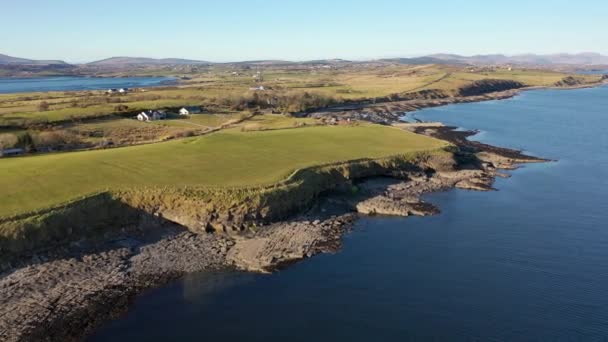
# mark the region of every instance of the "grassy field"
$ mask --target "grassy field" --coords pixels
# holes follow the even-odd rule
[[[223,114],[215,113],[205,113],[203,114],[196,114],[185,117],[181,117],[173,119],[153,122],[150,124],[163,126],[186,127],[192,128],[195,127],[201,127],[212,128],[221,126],[225,124],[240,119],[240,113],[227,113]]]
[[[318,124],[317,120],[310,118],[294,118],[288,117],[278,114],[264,114],[266,115],[255,116],[238,126],[242,128],[242,129],[251,131],[256,130],[264,130],[285,129],[305,126],[308,125],[316,125]]]
[[[243,132],[239,129],[231,129],[210,135],[155,144],[104,150],[51,154],[17,158],[0,159],[0,217],[44,208],[101,190],[151,186],[199,186],[222,187],[261,185],[279,181],[296,169],[325,163],[365,158],[376,158],[424,150],[432,150],[445,146],[445,142],[388,127],[364,124],[356,126],[323,126],[269,131]]]

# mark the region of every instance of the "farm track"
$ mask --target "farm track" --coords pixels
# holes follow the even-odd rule
[[[405,92],[412,92],[422,90],[432,85],[440,82],[452,76],[454,74],[450,72],[449,72],[447,73],[446,73],[441,77],[435,80],[421,86],[411,89]]]

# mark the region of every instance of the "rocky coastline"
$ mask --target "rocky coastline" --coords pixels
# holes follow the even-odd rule
[[[517,168],[517,164],[548,161],[543,159],[525,155],[518,151],[466,140],[474,131],[458,131],[454,128],[435,124],[418,123],[399,127],[448,141],[457,147],[454,164],[432,169],[422,168],[401,173],[398,177],[374,177],[358,179],[348,191],[333,191],[324,195],[313,207],[287,221],[252,227],[242,232],[195,233],[178,224],[152,218],[139,229],[123,230],[96,242],[81,241],[35,255],[0,275],[0,341],[79,341],[95,330],[99,325],[124,313],[137,295],[146,289],[157,287],[188,273],[232,269],[256,272],[270,272],[319,253],[337,252],[340,248],[342,237],[352,226],[359,215],[431,215],[439,212],[439,208],[420,199],[426,193],[456,188],[484,191],[493,190],[492,185],[496,177],[508,177],[501,170]],[[382,109],[388,123],[394,123],[396,111],[406,108],[391,108]],[[514,96],[516,90],[489,96],[493,99]],[[435,105],[445,104],[441,98]],[[362,112],[349,110],[349,114]]]

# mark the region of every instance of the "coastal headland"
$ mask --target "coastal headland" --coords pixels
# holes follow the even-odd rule
[[[454,88],[432,88],[452,76],[443,75],[421,89],[414,87],[412,91],[323,104],[318,106],[292,108],[289,115],[273,114],[271,108],[232,114],[236,121],[223,120],[212,130],[198,132],[192,136],[153,144],[141,139],[136,146],[41,154],[0,160],[3,176],[0,180],[4,193],[0,215],[0,305],[0,338],[9,341],[78,341],[106,321],[123,313],[138,294],[189,273],[233,268],[255,272],[270,272],[316,254],[339,251],[342,235],[348,231],[359,215],[433,215],[441,209],[420,199],[423,194],[455,188],[490,191],[495,177],[508,177],[501,171],[516,168],[518,164],[548,161],[513,150],[466,140],[475,131],[461,131],[435,123],[398,121],[404,112],[454,103],[502,99],[514,96],[521,90],[540,86],[575,87],[599,85],[602,78],[568,80],[563,74],[545,85],[491,78],[467,81]],[[8,129],[45,131],[50,128],[28,125]],[[61,129],[67,122],[60,120],[51,129]],[[88,118],[80,124],[91,125]]]

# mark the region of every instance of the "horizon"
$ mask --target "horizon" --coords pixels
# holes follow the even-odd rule
[[[529,3],[519,0],[505,4],[491,4],[478,0],[460,4],[439,0],[432,4],[405,3],[394,0],[379,0],[370,5],[365,2],[340,0],[330,3],[314,0],[303,3],[286,3],[276,0],[268,0],[254,3],[238,0],[215,3],[207,1],[177,0],[169,4],[150,4],[141,0],[124,3],[117,0],[106,0],[102,9],[83,7],[77,0],[61,0],[51,3],[39,0],[11,4],[11,11],[0,12],[0,37],[4,54],[17,57],[42,60],[63,60],[69,63],[81,64],[118,56],[135,56],[143,58],[181,58],[222,63],[239,61],[272,59],[295,61],[327,59],[365,60],[429,55],[446,51],[463,56],[495,54],[498,50],[504,55],[577,53],[592,51],[608,56],[608,46],[598,43],[603,41],[602,33],[608,31],[608,25],[603,17],[608,4],[595,0],[580,1],[575,4],[564,0]]]
[[[179,56],[154,57],[137,55],[127,56],[115,56],[105,57],[98,59],[72,62],[70,58],[48,58],[40,59],[27,56],[21,56],[13,55],[0,51],[0,55],[18,58],[37,60],[52,60],[61,61],[75,65],[82,65],[116,58],[151,59],[155,60],[170,59],[189,60],[199,62],[206,62],[220,64],[241,63],[246,62],[269,61],[278,61],[300,63],[320,60],[340,60],[356,62],[375,61],[385,59],[410,58],[416,58],[431,57],[437,55],[452,55],[467,58],[485,56],[503,56],[509,58],[521,56],[551,56],[568,55],[572,56],[583,55],[590,55],[590,54],[608,57],[608,55],[593,51],[569,52],[560,52],[543,54],[537,53],[521,53],[515,54],[497,53],[493,53],[469,55],[450,52],[438,52],[426,54],[386,56],[382,56],[367,58],[355,58],[333,57],[309,59],[293,59],[279,58],[257,59],[228,60],[224,61],[215,61],[203,58],[201,59]]]

